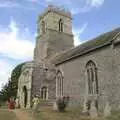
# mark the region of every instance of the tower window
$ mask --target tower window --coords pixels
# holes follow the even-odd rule
[[[63,20],[61,18],[59,21],[59,32],[63,32]]]
[[[42,21],[42,33],[45,33],[46,31],[45,21]]]

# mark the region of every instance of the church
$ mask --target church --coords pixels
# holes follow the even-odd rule
[[[70,101],[69,106],[80,106],[85,110],[90,110],[92,105],[99,111],[103,111],[108,104],[111,108],[111,109],[116,110],[120,108],[120,28],[115,29],[109,32],[103,34],[76,47],[74,45],[74,37],[72,31],[72,16],[70,12],[52,5],[49,5],[40,15],[37,22],[37,30],[36,45],[34,51],[34,56],[33,61],[27,62],[23,65],[21,75],[19,79],[17,96],[20,102],[20,106],[23,108],[28,108],[31,106],[31,102],[34,95],[39,95],[44,101],[49,102],[54,102],[58,98],[65,96],[70,96]],[[89,102],[89,108],[87,106]]]

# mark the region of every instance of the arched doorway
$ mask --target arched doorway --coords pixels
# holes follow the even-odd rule
[[[24,107],[26,108],[27,104],[27,95],[28,97],[27,92],[27,87],[25,85],[23,88],[23,93],[24,97],[23,95],[24,100],[23,98]]]
[[[41,89],[41,97],[43,100],[47,100],[48,96],[48,91],[46,86],[43,86]]]

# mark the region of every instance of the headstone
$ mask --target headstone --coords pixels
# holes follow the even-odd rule
[[[57,103],[56,100],[53,104],[53,110],[57,111],[58,109]]]
[[[97,109],[95,105],[95,101],[92,101],[91,103],[91,107],[89,112],[91,117],[92,118],[96,118],[98,115]]]
[[[111,115],[111,107],[108,101],[105,106],[104,112],[104,116],[107,117]]]
[[[87,101],[85,98],[83,105],[83,109],[82,112],[85,113],[87,113],[88,112]]]
[[[21,107],[20,106],[18,97],[17,99],[16,97],[15,104],[16,102],[15,107],[17,108]]]

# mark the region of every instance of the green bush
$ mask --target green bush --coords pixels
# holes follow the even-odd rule
[[[58,111],[60,112],[64,112],[66,108],[68,105],[69,101],[69,97],[67,96],[68,97],[59,98],[57,101]]]
[[[2,102],[6,101],[10,98],[16,98],[18,86],[18,80],[20,76],[22,71],[22,66],[26,63],[24,63],[17,65],[13,70],[11,76],[11,77],[8,82],[8,83],[5,84],[0,92],[0,99]]]

